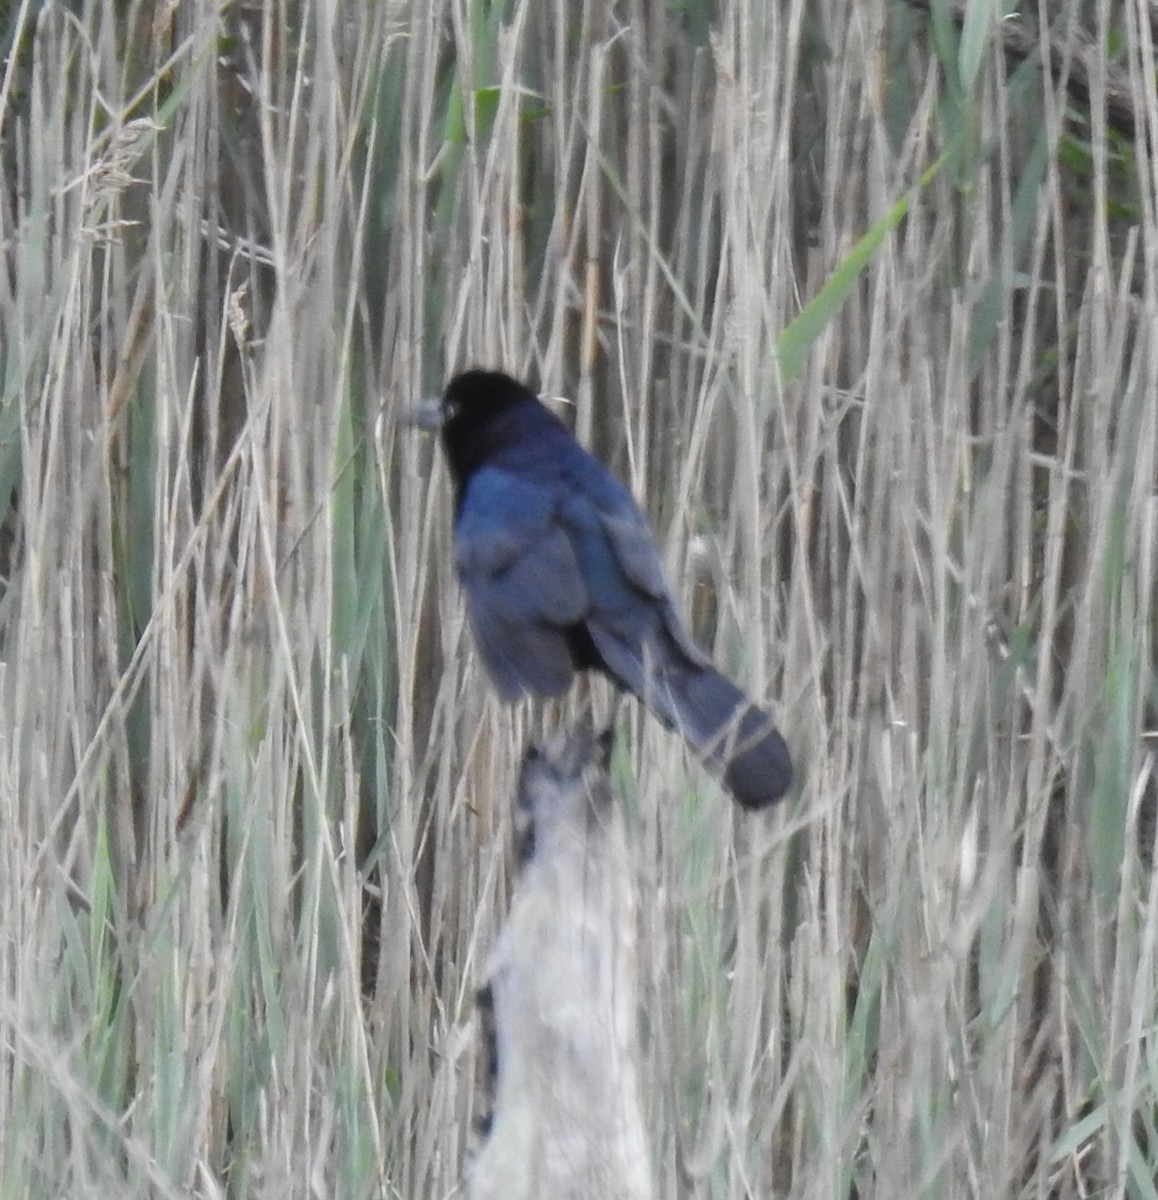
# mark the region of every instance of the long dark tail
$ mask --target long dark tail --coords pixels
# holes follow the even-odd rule
[[[691,660],[680,648],[667,649],[666,662],[643,664],[638,649],[595,627],[590,633],[598,664],[620,684],[645,701],[665,724],[681,733],[697,753],[720,774],[737,801],[746,809],[763,809],[782,797],[791,785],[793,774],[788,747],[770,717],[708,663]]]
[[[743,693],[711,666],[690,666],[667,669],[662,680],[657,679],[649,699],[661,717],[681,732],[707,763],[719,771],[736,800],[746,809],[760,809],[773,803],[785,794],[792,783],[792,765],[787,745],[768,715],[746,698]]]

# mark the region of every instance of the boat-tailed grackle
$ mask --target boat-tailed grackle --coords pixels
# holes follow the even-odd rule
[[[757,810],[781,798],[792,782],[789,749],[770,718],[718,672],[688,634],[676,610],[650,530],[627,489],[573,438],[562,422],[521,383],[497,371],[470,370],[451,380],[440,401],[430,402],[411,413],[416,424],[438,428],[455,487],[455,562],[479,651],[500,696],[512,701],[527,693],[550,698],[566,691],[576,670],[596,669],[647,703],[665,724],[678,730],[710,765],[722,772],[725,783],[742,806]]]

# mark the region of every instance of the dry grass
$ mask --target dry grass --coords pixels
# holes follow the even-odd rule
[[[468,362],[498,363],[577,399],[577,427],[643,497],[699,635],[752,691],[774,703],[800,763],[800,788],[778,816],[742,820],[672,737],[627,705],[616,770],[639,853],[646,1058],[641,1073],[662,1197],[1157,1196],[1155,638],[1158,628],[1158,102],[1146,5],[1100,0],[1080,31],[1068,5],[1044,32],[1022,18],[1006,54],[989,5],[863,0],[610,5],[452,2],[424,5],[3,5],[7,61],[0,84],[0,378],[0,1180],[0,1196],[447,1196],[455,1188],[471,1115],[470,1001],[507,892],[508,804],[530,715],[496,703],[468,643],[449,557],[448,486],[428,443],[396,427],[397,408]],[[1049,44],[1051,72],[1022,55]]]

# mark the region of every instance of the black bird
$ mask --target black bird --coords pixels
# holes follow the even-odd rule
[[[412,413],[414,423],[438,429],[455,486],[455,562],[478,647],[497,690],[509,702],[526,693],[549,698],[566,692],[576,670],[596,669],[647,703],[666,725],[679,730],[699,755],[720,772],[740,805],[755,810],[778,800],[791,785],[792,769],[788,748],[770,718],[717,671],[687,633],[676,610],[650,530],[627,489],[574,439],[565,426],[524,385],[499,372],[472,370],[453,378],[440,401],[428,402]]]

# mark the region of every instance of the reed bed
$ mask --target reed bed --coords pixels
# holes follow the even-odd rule
[[[1114,0],[1005,14],[984,0],[631,2],[123,3],[5,3],[0,207],[0,1197],[444,1197],[455,1192],[475,1110],[472,1002],[510,887],[510,807],[523,743],[545,717],[497,703],[474,655],[452,571],[449,483],[429,441],[398,424],[400,409],[469,363],[497,364],[573,401],[576,431],[628,480],[656,527],[679,598],[704,645],[779,717],[799,765],[799,786],[774,815],[743,818],[676,740],[631,704],[619,708],[615,777],[637,857],[644,1059],[640,1070],[658,1195],[672,1198],[1158,1196],[1156,637],[1158,630],[1158,135],[1153,6]]]

